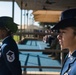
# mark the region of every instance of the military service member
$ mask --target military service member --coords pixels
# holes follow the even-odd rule
[[[21,66],[19,59],[19,55],[18,48],[16,43],[12,37],[12,34],[16,32],[18,28],[17,29],[17,24],[14,23],[12,18],[11,17],[3,16],[5,17],[0,17],[0,39],[2,39],[2,44],[0,48],[0,75],[22,75]]]
[[[69,52],[67,56],[66,57],[61,70],[61,74],[59,75],[76,75],[76,10],[74,7],[73,9],[69,9],[62,12],[61,17],[61,21],[60,19],[59,23],[56,24],[53,29],[60,31],[59,32],[58,38],[62,49],[69,49]]]

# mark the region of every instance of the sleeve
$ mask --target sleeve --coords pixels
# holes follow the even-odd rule
[[[11,48],[8,47],[10,46],[6,46],[3,48],[3,52],[2,52],[4,60],[5,60],[6,65],[12,74],[13,75],[22,75],[22,72],[20,62],[18,57],[18,53],[16,52],[14,52],[16,51],[11,49]],[[17,48],[12,48],[15,49]]]

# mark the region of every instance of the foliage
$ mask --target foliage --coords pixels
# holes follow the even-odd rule
[[[18,42],[20,39],[21,38],[17,35],[14,35],[13,37],[16,42]]]

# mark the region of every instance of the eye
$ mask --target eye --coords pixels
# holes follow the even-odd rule
[[[65,33],[65,31],[60,32],[63,33]]]

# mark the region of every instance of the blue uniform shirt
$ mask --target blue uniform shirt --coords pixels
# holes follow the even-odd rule
[[[1,50],[0,57],[0,75],[22,75],[21,67],[19,59],[19,55],[18,48],[16,43],[11,36],[9,36],[5,38],[2,43],[0,50]]]
[[[61,73],[60,75],[76,75],[76,51],[74,51],[72,55],[69,56],[69,53],[66,57],[62,68]]]

